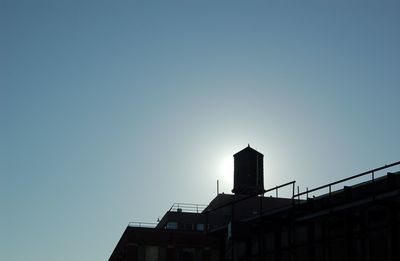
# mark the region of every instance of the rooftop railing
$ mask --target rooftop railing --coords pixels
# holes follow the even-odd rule
[[[170,209],[168,210],[171,212],[177,212],[194,213],[201,213],[207,206],[208,205],[198,204],[180,203],[174,203]]]
[[[281,185],[273,187],[264,191],[263,193],[257,193],[251,194],[246,196],[221,205],[212,209],[209,209],[205,212],[208,213],[213,212],[220,209],[237,204],[237,203],[256,197],[260,197],[261,194],[263,198],[263,196],[264,194],[270,192],[274,192],[274,193],[277,199],[279,194],[279,192],[278,194],[279,189],[289,186],[293,187],[292,188],[292,199],[294,195],[295,186],[295,182],[297,181],[291,181]]]
[[[400,161],[394,163],[377,168],[346,178],[337,181],[321,186],[314,188],[310,190],[307,187],[306,191],[299,193],[293,195],[293,198],[301,199],[302,196],[308,198],[311,193],[312,196],[315,192],[320,191],[324,189],[329,190],[326,192],[322,192],[322,194],[331,196],[330,195],[332,194],[333,190],[332,191],[333,186],[353,180],[357,178],[364,177],[368,177],[369,174],[369,180],[368,178],[367,182],[374,182],[376,178],[376,172],[393,167],[399,165],[400,165]]]
[[[378,176],[375,174],[379,171],[400,165],[400,161],[377,168],[346,178],[321,186],[309,190],[308,188],[303,192],[299,192],[299,188],[297,186],[297,195],[295,192],[295,181],[288,182],[284,184],[270,188],[262,193],[257,193],[243,197],[221,205],[212,209],[207,209],[205,213],[207,217],[207,224],[209,214],[218,210],[229,206],[233,209],[235,204],[254,197],[260,197],[260,208],[259,215],[265,214],[262,210],[262,199],[266,193],[272,193],[277,199],[279,195],[277,190],[287,187],[291,188],[292,196],[288,198],[292,200],[292,204],[300,203],[304,201],[303,198],[308,199],[309,195],[314,196],[315,192],[321,191],[325,189],[329,191],[322,191],[320,196],[331,196],[331,194],[339,190],[336,185],[355,180],[356,178],[367,177],[367,182],[375,182]],[[202,213],[207,207],[207,205],[201,204],[178,203],[174,203],[169,210],[171,212],[196,213]],[[130,222],[128,226],[131,227],[153,228],[157,227],[157,223],[139,222]],[[355,185],[356,186],[362,183],[357,182]]]
[[[157,223],[141,222],[129,222],[128,227],[132,227],[147,228],[155,228],[157,225]]]

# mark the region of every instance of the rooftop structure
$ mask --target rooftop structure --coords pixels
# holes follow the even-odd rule
[[[276,261],[291,260],[368,260],[372,261],[391,260],[400,260],[400,171],[396,170],[400,165],[400,161],[371,170],[312,189],[296,193],[295,180],[266,190],[263,185],[263,155],[249,146],[234,155],[235,162],[234,175],[234,194],[219,194],[207,205],[176,203],[169,209],[157,224],[143,223],[130,223],[123,234],[109,260],[114,261],[157,260],[161,261],[202,260],[208,261],[227,260],[272,260]],[[289,188],[292,192],[291,197],[279,197],[279,190],[283,188]],[[364,178],[364,182],[353,184],[356,178]],[[275,196],[264,197],[264,193],[271,193]],[[384,173],[388,168],[395,171]]]
[[[243,195],[262,194],[264,191],[263,168],[263,154],[253,149],[249,146],[240,151],[234,155],[234,187],[232,192],[239,195]]]

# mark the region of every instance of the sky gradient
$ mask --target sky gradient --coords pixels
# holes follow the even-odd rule
[[[400,15],[400,1],[285,1],[205,1],[201,0],[159,1],[42,1],[0,0],[0,235],[0,260],[19,261],[26,260],[59,261],[82,260],[90,261],[107,260],[129,221],[155,222],[175,202],[207,204],[216,194],[216,180],[220,179],[220,191],[227,193],[232,189],[232,174],[226,173],[233,154],[249,144],[265,155],[265,188],[296,180],[301,190],[320,185],[389,163],[400,160]]]

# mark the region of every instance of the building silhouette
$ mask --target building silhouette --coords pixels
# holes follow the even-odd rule
[[[108,261],[195,261],[199,260],[212,261],[235,260],[308,261],[351,261],[366,261],[400,260],[400,172],[386,172],[400,165],[400,161],[302,192],[296,191],[295,180],[266,190],[263,184],[263,155],[249,146],[234,155],[234,183],[233,194],[219,194],[207,205],[175,203],[157,224],[139,223],[130,223],[127,227]],[[288,188],[293,192],[291,197],[279,197],[278,191],[283,188]],[[363,182],[354,184],[354,180],[363,178]],[[266,193],[274,195],[265,197]]]

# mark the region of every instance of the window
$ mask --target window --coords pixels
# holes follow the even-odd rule
[[[196,224],[196,230],[199,231],[204,231],[204,224]]]
[[[168,222],[166,226],[166,229],[178,229],[178,223],[176,222]]]

